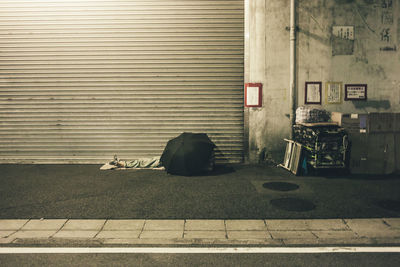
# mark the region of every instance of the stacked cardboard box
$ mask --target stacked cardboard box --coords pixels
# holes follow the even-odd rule
[[[400,173],[400,113],[395,113],[394,118],[395,121],[394,126],[394,132],[395,138],[394,136],[395,148],[395,165],[396,173]]]
[[[348,131],[351,148],[349,168],[352,173],[367,174],[389,174],[400,171],[400,113],[380,113],[358,114],[345,114],[334,112],[332,114],[332,120],[336,122]]]

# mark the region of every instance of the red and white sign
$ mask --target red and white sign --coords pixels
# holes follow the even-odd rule
[[[262,84],[260,83],[246,83],[245,86],[245,107],[261,107],[262,105]]]

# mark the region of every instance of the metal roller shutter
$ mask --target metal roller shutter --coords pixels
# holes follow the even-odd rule
[[[183,132],[206,132],[217,145],[220,151],[218,160],[225,158],[230,162],[241,162],[243,157],[243,101],[244,21],[243,0],[221,1],[195,0],[84,0],[14,0],[0,2],[0,163],[101,163],[111,159],[115,153],[121,158],[130,159],[160,155],[167,140]]]

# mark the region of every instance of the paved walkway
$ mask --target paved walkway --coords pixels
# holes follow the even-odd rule
[[[302,245],[400,245],[400,218],[383,218],[381,219],[318,219],[296,220],[136,220],[111,220],[49,219],[36,219],[0,220],[0,244],[4,245],[25,244],[53,244],[69,242],[77,242],[101,245],[144,244],[169,244],[186,245],[190,244],[207,245],[256,245],[279,246]]]

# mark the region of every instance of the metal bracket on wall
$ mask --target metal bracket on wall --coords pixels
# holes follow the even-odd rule
[[[297,32],[301,30],[300,29],[297,25],[295,28],[296,33]],[[290,31],[290,26],[286,26],[285,29],[286,31]]]

